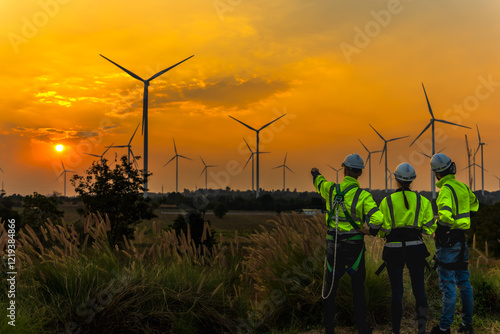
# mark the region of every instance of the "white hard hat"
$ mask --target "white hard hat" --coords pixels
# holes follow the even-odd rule
[[[347,156],[342,164],[342,167],[346,167],[358,169],[364,169],[364,162],[360,155],[354,153]]]
[[[408,163],[404,162],[404,163],[399,164],[393,174],[394,174],[395,178],[400,181],[413,181],[416,177],[416,173],[414,167],[412,166]]]
[[[452,160],[446,155],[442,153],[437,153],[432,156],[432,157],[430,162],[432,171],[436,172],[440,172],[444,171],[449,168],[452,164]]]

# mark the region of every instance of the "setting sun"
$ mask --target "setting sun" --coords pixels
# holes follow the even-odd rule
[[[56,146],[56,151],[61,152],[63,151],[64,147],[63,145],[59,144],[57,145]]]

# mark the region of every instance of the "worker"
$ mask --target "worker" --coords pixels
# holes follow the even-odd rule
[[[385,237],[386,241],[383,252],[384,265],[379,269],[378,273],[386,266],[391,287],[392,295],[391,310],[392,334],[399,334],[403,309],[403,271],[405,263],[409,271],[412,289],[416,304],[418,334],[425,334],[428,314],[428,306],[424,281],[424,271],[427,263],[425,258],[430,255],[423,241],[422,234],[431,235],[437,229],[430,201],[421,195],[410,190],[410,185],[416,177],[415,169],[408,163],[404,162],[398,165],[393,174],[398,186],[396,191],[383,199],[379,206],[384,218],[379,231],[380,237]]]
[[[438,181],[436,185],[440,190],[436,201],[438,212],[437,228],[435,234],[436,253],[435,258],[437,265],[439,277],[439,285],[443,295],[443,302],[441,316],[438,325],[433,328],[431,334],[449,333],[454,317],[456,305],[456,285],[460,289],[462,306],[462,322],[459,327],[459,333],[473,334],[472,320],[473,308],[473,291],[469,280],[470,276],[468,268],[468,248],[465,236],[466,231],[470,228],[471,216],[478,210],[479,206],[477,198],[467,186],[455,179],[456,169],[455,163],[446,155],[442,153],[437,153],[431,158],[430,165]]]
[[[373,333],[367,320],[367,311],[365,289],[365,281],[364,234],[370,233],[368,227],[364,227],[364,221],[369,222],[369,226],[375,226],[381,223],[383,219],[382,215],[369,192],[361,189],[357,180],[361,175],[364,168],[364,160],[357,154],[349,154],[342,164],[344,176],[342,183],[338,184],[327,181],[317,168],[312,168],[311,172],[315,189],[326,201],[327,210],[326,221],[328,228],[324,278],[322,296],[324,300],[324,322],[326,334],[333,334],[336,326],[335,313],[335,299],[340,279],[346,271],[350,274],[353,295],[355,320],[359,333]]]

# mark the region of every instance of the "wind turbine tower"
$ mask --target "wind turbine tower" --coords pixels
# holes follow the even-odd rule
[[[178,154],[177,151],[175,141],[175,139],[173,139],[175,155],[162,167],[164,167],[170,163],[171,161],[175,159],[176,161],[176,192],[178,192],[178,157],[190,160],[192,160],[192,159]]]
[[[470,149],[468,142],[467,134],[465,134],[466,149],[467,157],[468,178],[469,188],[472,189],[472,179],[471,168],[470,170],[471,163],[472,149]]]
[[[388,151],[387,146],[388,142],[389,142],[405,138],[410,136],[407,136],[399,137],[387,140],[372,126],[369,124],[371,128],[375,131],[384,142],[384,145],[380,161],[381,162],[385,152],[385,192],[388,192],[388,177],[387,173],[388,169]]]
[[[365,145],[364,145],[360,139],[358,139],[359,141],[368,153],[368,156],[366,160],[369,165],[369,189],[371,192],[371,154],[374,153],[378,153],[382,151],[378,150],[380,151],[369,151]],[[338,180],[337,178],[337,182],[338,184]]]
[[[200,159],[202,160],[204,167],[204,168],[201,173],[200,176],[205,172],[205,190],[207,190],[207,183],[208,177],[207,179],[208,168],[214,167],[218,167],[215,165],[206,165],[206,164],[200,155]]]
[[[479,140],[478,146],[481,150],[481,169],[482,187],[482,194],[484,197],[484,165],[483,148],[485,144],[485,143],[481,141],[480,133],[479,132],[478,125],[476,124],[477,131],[478,135],[478,142]]]
[[[256,198],[258,198],[260,189],[259,186],[259,153],[260,155],[259,146],[259,135],[260,131],[267,127],[278,120],[286,115],[287,114],[283,114],[283,115],[268,123],[258,129],[256,129],[246,124],[231,116],[228,116],[248,128],[256,132],[256,151],[255,153],[257,158],[256,159]]]
[[[436,119],[433,114],[431,106],[424,87],[423,82],[422,85],[429,112],[431,116],[431,119],[429,123],[410,145],[410,148],[414,144],[417,139],[431,126],[432,132],[432,157],[435,153],[435,122],[439,122],[466,128],[470,129],[470,127],[465,126],[440,119]],[[435,179],[434,174],[431,169],[431,187],[432,199],[436,199],[435,183]]]
[[[255,191],[254,186],[254,155],[257,153],[253,151],[252,150],[249,145],[246,141],[244,137],[243,139],[251,154],[244,167],[245,168],[248,164],[249,161],[252,160],[252,192]],[[271,153],[269,152],[259,152],[259,154],[267,153]]]
[[[295,173],[287,166],[286,165],[287,153],[286,153],[283,164],[273,168],[273,169],[282,168],[283,168],[283,190],[284,192],[286,188],[285,185],[285,175],[286,169],[287,169],[293,173]]]
[[[66,173],[70,172],[72,173],[76,173],[75,171],[67,170],[66,170],[62,161],[61,159],[61,163],[62,165],[63,171],[56,179],[56,181],[62,176],[64,175],[64,195],[66,198]]]
[[[143,163],[144,167],[144,197],[147,197],[148,193],[148,90],[150,82],[161,75],[184,62],[193,57],[194,55],[191,56],[155,74],[146,80],[142,78],[130,71],[114,62],[102,55],[99,55],[118,67],[132,77],[144,83],[143,106],[142,131],[144,138],[144,159]]]

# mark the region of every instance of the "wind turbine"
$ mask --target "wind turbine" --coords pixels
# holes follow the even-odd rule
[[[202,161],[204,165],[204,168],[201,173],[200,176],[205,172],[205,184],[206,182],[205,188],[207,191],[207,176],[208,168],[213,167],[218,167],[215,165],[206,165],[206,164],[200,155],[200,158]]]
[[[365,145],[364,145],[360,139],[358,139],[359,141],[368,153],[368,156],[366,160],[369,164],[369,189],[371,192],[371,154],[374,153],[378,153],[382,151],[378,150],[380,151],[369,151]],[[338,180],[337,178],[337,182],[338,184]]]
[[[483,151],[483,147],[485,144],[485,143],[481,141],[480,133],[479,132],[478,125],[476,124],[477,131],[478,135],[478,149],[480,146],[481,152],[481,168],[482,186],[482,194],[484,197],[484,168]]]
[[[91,156],[97,157],[100,158],[101,164],[105,163],[104,162],[104,158],[103,158],[107,151],[112,147],[113,147],[113,143],[109,146],[107,146],[107,149],[100,155],[99,155],[88,153],[85,152],[84,154]]]
[[[193,57],[194,55],[191,56],[155,74],[146,80],[142,78],[130,71],[114,62],[102,55],[99,55],[118,67],[132,77],[144,83],[143,105],[142,132],[144,136],[144,158],[143,162],[144,168],[144,197],[147,197],[148,191],[148,88],[151,81],[168,71],[182,63]]]
[[[192,159],[178,154],[177,151],[175,141],[175,139],[173,139],[175,154],[163,167],[164,167],[170,163],[171,161],[175,159],[176,161],[176,192],[178,192],[178,157],[190,160],[192,160]]]
[[[251,153],[251,154],[244,167],[245,168],[250,160],[251,158],[252,162],[252,193],[254,190],[254,155],[257,153],[253,151],[252,150],[249,145],[243,137],[243,139],[248,148]],[[271,153],[269,152],[259,152],[259,154],[267,153]]]
[[[389,175],[387,176],[389,180],[390,184],[390,189],[393,189],[392,182],[392,177],[393,173],[387,168],[387,170],[385,171],[389,172]],[[387,179],[386,180],[387,182]]]
[[[255,153],[257,158],[256,161],[256,198],[260,197],[259,196],[259,189],[260,191],[259,184],[259,153],[260,155],[259,148],[259,135],[260,131],[275,122],[287,114],[283,114],[283,115],[268,123],[258,129],[254,129],[254,128],[242,122],[231,116],[228,116],[231,118],[245,126],[250,129],[256,132],[256,151]]]
[[[388,157],[387,143],[393,141],[405,138],[410,136],[407,136],[399,137],[387,140],[372,126],[369,124],[371,128],[375,131],[384,142],[384,146],[382,152],[381,158],[379,163],[381,162],[385,152],[385,192],[389,191],[388,190],[387,185],[387,178],[388,178],[387,174],[388,166],[387,168],[388,160],[387,155]]]
[[[295,173],[287,166],[286,165],[287,153],[286,153],[283,164],[273,168],[273,169],[282,168],[283,168],[283,190],[284,192],[286,188],[285,185],[285,173],[286,169],[287,169],[293,173]]]
[[[499,181],[499,191],[500,189],[500,178],[499,177],[495,175],[495,179],[496,177]],[[3,185],[2,188],[3,190]]]
[[[468,141],[467,134],[465,134],[466,149],[467,157],[467,165],[469,166],[468,169],[469,188],[472,188],[472,177],[470,167],[471,163],[470,159],[472,155],[472,151],[469,146]]]
[[[62,176],[64,175],[64,195],[66,198],[66,173],[70,172],[75,173],[76,173],[75,171],[67,170],[66,170],[62,161],[61,159],[61,163],[62,165],[63,171],[56,179],[56,181]]]
[[[423,82],[422,85],[426,99],[427,104],[429,112],[431,116],[431,119],[429,123],[410,145],[410,148],[420,136],[431,126],[432,132],[432,157],[435,153],[435,122],[439,122],[466,128],[470,129],[470,127],[465,126],[440,119],[436,119],[433,114],[431,106],[424,87]],[[435,179],[433,176],[434,174],[431,169],[431,186],[432,199],[436,199],[435,184]]]
[[[131,161],[130,158],[131,154],[137,169],[138,169],[138,165],[131,147],[131,143],[133,139],[140,124],[141,123],[139,123],[134,132],[127,145],[118,145],[114,146],[114,145],[107,147],[109,148],[113,147],[114,148],[127,148],[128,152],[128,162],[130,165]]]
[[[329,165],[328,165],[330,168],[336,171],[336,182],[338,185],[338,174],[341,169],[342,171],[342,168],[337,169]]]

